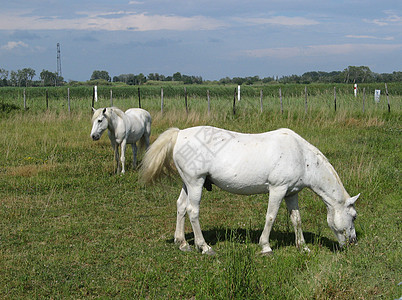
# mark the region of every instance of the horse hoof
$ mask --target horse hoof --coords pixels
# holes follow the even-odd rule
[[[180,250],[184,252],[188,252],[192,251],[192,249],[190,245],[186,243],[187,244],[184,244],[179,246],[179,250]]]
[[[216,255],[216,252],[211,248],[208,249],[202,252],[202,254],[209,255],[207,256],[212,256]]]
[[[273,256],[273,251],[271,250],[272,251],[267,251],[265,252],[261,251],[260,254],[262,256],[270,257]]]

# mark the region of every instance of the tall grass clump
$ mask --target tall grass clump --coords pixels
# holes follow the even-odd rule
[[[250,237],[248,231],[247,231],[245,240],[234,231],[230,231],[225,234],[230,235],[227,238],[226,247],[223,249],[224,253],[224,265],[221,267],[223,272],[224,286],[225,288],[223,298],[234,299],[242,299],[249,298],[254,295],[258,294],[259,290],[258,278],[256,275],[255,252],[254,248],[250,244]]]

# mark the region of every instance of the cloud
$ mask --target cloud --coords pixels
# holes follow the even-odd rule
[[[280,58],[283,59],[298,57],[313,57],[339,55],[344,55],[360,53],[364,50],[368,52],[376,52],[381,53],[393,51],[402,49],[402,44],[387,45],[379,44],[334,44],[330,45],[315,45],[295,47],[270,48],[264,49],[246,50],[242,52],[247,56],[259,58],[266,57]]]
[[[225,23],[217,19],[201,16],[195,16],[187,17],[171,15],[150,15],[143,13],[139,13],[124,11],[118,11],[116,12],[101,13],[93,12],[78,12],[79,17],[72,19],[60,18],[56,17],[30,16],[26,12],[18,14],[0,14],[0,30],[61,30],[65,29],[74,30],[89,30],[128,31],[126,30],[137,31],[172,30],[177,31],[200,30],[212,30],[226,27]]]
[[[1,47],[1,49],[6,50],[12,50],[22,48],[28,48],[28,45],[21,41],[16,42],[14,41],[10,41],[5,45]]]
[[[391,41],[389,40],[394,40],[394,37],[389,36],[385,37],[381,37],[366,35],[346,35],[347,38],[362,39],[371,39],[384,40]]]
[[[381,18],[376,18],[371,20],[369,19],[364,19],[365,22],[375,24],[379,26],[399,25],[402,25],[402,17],[398,15],[397,14],[397,13],[391,10],[384,11],[384,13],[388,16]]]
[[[296,17],[278,16],[274,16],[276,17],[266,18],[254,18],[240,19],[238,20],[244,21],[253,25],[263,25],[267,24],[269,25],[290,26],[306,26],[317,25],[320,23],[314,20],[301,17]]]

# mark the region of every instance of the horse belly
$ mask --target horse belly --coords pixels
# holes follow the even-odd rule
[[[303,176],[303,160],[299,153],[289,153],[290,149],[294,150],[297,147],[289,147],[285,146],[272,142],[268,145],[263,143],[255,145],[246,151],[238,151],[237,154],[220,153],[214,159],[215,164],[212,168],[209,176],[214,184],[224,190],[238,194],[261,194],[268,193],[271,186],[284,186],[288,189],[289,193],[294,193],[300,190],[304,187]],[[228,156],[233,158],[230,160],[227,159]],[[236,150],[236,147],[231,148]]]
[[[133,144],[135,143],[142,137],[143,131],[132,131],[128,136],[127,140],[127,144]]]
[[[265,194],[269,192],[269,184],[268,182],[260,184],[256,184],[256,183],[244,185],[244,182],[230,182],[218,181],[211,178],[211,180],[215,185],[221,189],[234,194],[246,195],[261,194]]]
[[[268,192],[270,186],[268,169],[264,163],[260,161],[258,164],[254,164],[253,161],[248,160],[245,162],[233,162],[225,167],[220,167],[218,162],[217,168],[213,168],[211,171],[210,178],[213,183],[220,188],[231,193],[248,195],[253,194],[263,194]]]

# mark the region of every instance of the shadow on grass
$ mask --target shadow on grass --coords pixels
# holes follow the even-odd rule
[[[0,103],[0,113],[3,113],[7,114],[15,110],[20,110],[20,108],[14,104],[6,103]]]
[[[236,238],[235,241],[239,243],[243,243],[247,241],[258,245],[262,230],[252,230],[241,228],[233,229],[217,228],[204,231],[202,232],[207,243],[212,246],[220,242],[229,241],[233,241],[233,234]],[[294,232],[280,231],[271,230],[270,239],[271,244],[274,248],[278,248],[295,245],[295,236]],[[339,244],[333,240],[315,234],[310,232],[303,232],[307,244],[320,245],[327,248],[332,252],[335,252],[340,250]],[[192,232],[186,234],[185,237],[190,245],[194,245],[194,236]],[[169,239],[166,243],[174,243],[174,239]]]

